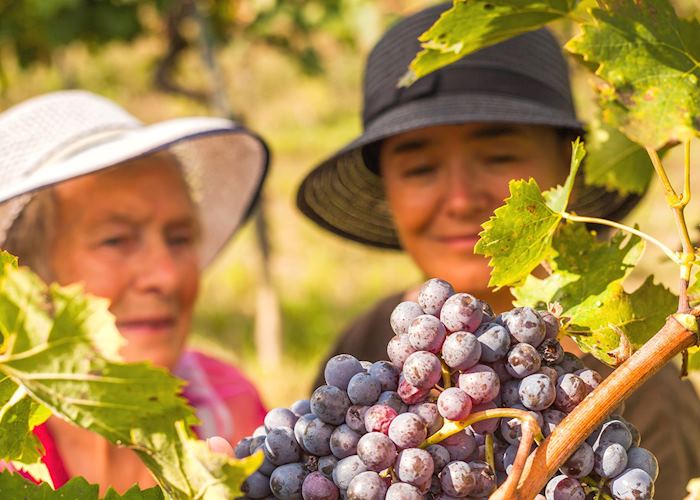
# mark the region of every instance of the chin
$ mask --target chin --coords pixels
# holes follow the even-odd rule
[[[466,261],[464,259],[442,260],[439,268],[428,269],[428,277],[437,277],[447,281],[459,292],[466,292],[478,295],[488,289],[488,284],[490,277],[490,269],[481,258],[477,262],[472,258]]]

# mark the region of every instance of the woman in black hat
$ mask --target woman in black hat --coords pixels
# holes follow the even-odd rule
[[[368,57],[364,85],[363,134],[317,167],[303,181],[296,200],[301,211],[320,226],[343,237],[371,246],[405,250],[426,276],[446,279],[459,291],[472,293],[498,310],[510,310],[512,298],[507,288],[496,292],[487,287],[490,270],[484,257],[472,253],[482,225],[507,196],[509,179],[534,177],[543,189],[561,183],[568,173],[571,140],[584,133],[573,106],[566,62],[554,37],[544,29],[524,34],[472,54],[420,80],[407,89],[395,86],[420,48],[417,39],[449,5],[433,6],[400,22],[386,33]],[[658,498],[682,498],[688,478],[700,475],[700,434],[695,423],[700,417],[700,403],[690,383],[680,381],[674,369],[668,365],[627,401],[625,416],[641,430],[645,444],[659,459],[661,472],[655,485]],[[368,361],[386,358],[386,345],[393,334],[388,321],[393,308],[404,300],[415,299],[418,290],[407,290],[386,298],[344,330],[332,354],[347,353]],[[573,210],[611,219],[622,219],[640,198],[576,184]],[[611,370],[589,356],[586,363],[606,376]]]

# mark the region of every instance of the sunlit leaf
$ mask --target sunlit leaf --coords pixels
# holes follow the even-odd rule
[[[667,0],[601,0],[602,9],[593,9],[594,21],[583,25],[583,32],[568,43],[567,48],[582,58],[601,77],[600,95],[605,121],[621,129],[632,140],[646,147],[658,149],[670,142],[688,140],[697,135],[700,128],[700,25],[697,20],[680,20]]]
[[[490,46],[519,34],[537,29],[554,20],[564,17],[576,7],[578,0],[472,0],[468,1],[456,1],[453,7],[445,12],[431,28],[419,37],[424,48],[410,64],[409,72],[402,78],[402,83],[406,85],[479,49]]]
[[[510,194],[504,205],[495,210],[494,215],[482,225],[483,229],[474,252],[491,258],[488,264],[493,268],[488,286],[502,287],[520,284],[551,252],[551,243],[552,237],[562,218],[561,213],[565,210],[580,163],[585,154],[582,143],[577,140],[573,145],[570,173],[563,186],[558,186],[542,194],[535,180],[514,180],[509,183]]]

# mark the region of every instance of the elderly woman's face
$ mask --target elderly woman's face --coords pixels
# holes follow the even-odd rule
[[[472,253],[482,225],[509,194],[508,184],[511,179],[534,177],[542,189],[564,181],[570,154],[568,141],[561,140],[553,129],[546,127],[472,123],[467,124],[429,127],[394,136],[384,141],[380,151],[380,166],[386,194],[402,245],[427,276],[442,278],[452,283],[457,290],[478,292],[486,289],[490,273],[486,258]]]
[[[172,368],[178,360],[190,328],[200,275],[198,259],[198,226],[196,212],[179,169],[170,155],[160,154],[133,161],[125,166],[65,182],[55,188],[57,203],[57,218],[51,254],[51,266],[56,280],[63,284],[82,282],[88,292],[109,299],[120,333],[129,341],[121,353],[127,361],[151,360],[158,365]]]

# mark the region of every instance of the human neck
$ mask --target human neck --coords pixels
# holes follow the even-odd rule
[[[100,496],[104,495],[109,487],[114,488],[119,494],[123,493],[136,483],[142,488],[154,487],[156,483],[137,455],[131,449],[115,446],[98,434],[75,426],[53,416],[47,423],[62,460],[70,477],[83,476],[88,482],[100,485]]]

